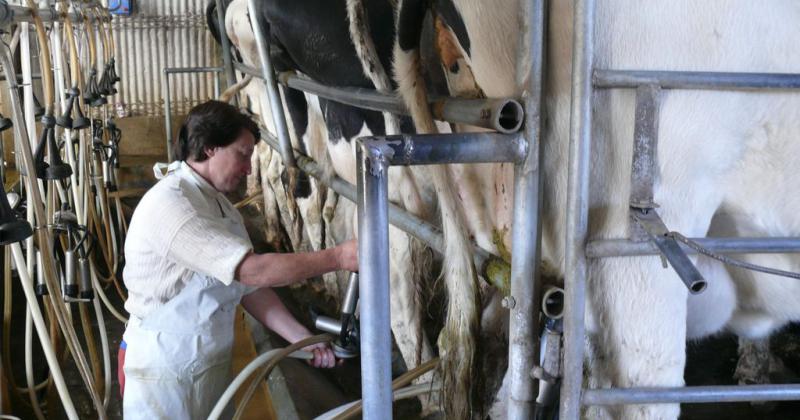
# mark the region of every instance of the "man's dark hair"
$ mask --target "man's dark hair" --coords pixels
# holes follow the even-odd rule
[[[257,142],[260,137],[260,132],[256,123],[248,116],[242,113],[235,107],[225,102],[210,100],[192,108],[187,116],[180,129],[175,150],[176,159],[182,161],[190,159],[200,162],[208,158],[205,152],[205,148],[224,147],[234,142],[241,134],[243,129],[251,132]]]

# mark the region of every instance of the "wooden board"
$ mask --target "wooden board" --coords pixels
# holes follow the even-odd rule
[[[233,357],[233,373],[232,378],[236,376],[248,363],[257,357],[255,346],[241,306],[237,306],[235,326]],[[275,412],[266,382],[262,381],[243,415],[243,419],[278,419]],[[234,400],[237,406],[252,381],[251,378],[242,385],[234,396]]]

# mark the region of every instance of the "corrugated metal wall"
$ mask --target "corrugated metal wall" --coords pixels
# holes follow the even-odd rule
[[[118,89],[120,93],[114,98],[116,103],[121,103],[128,115],[145,115],[156,116],[164,114],[164,67],[221,66],[220,49],[206,27],[205,14],[206,0],[145,0],[136,2],[136,9],[130,17],[115,16],[112,24],[117,48],[117,70],[121,80]],[[179,74],[170,76],[170,97],[173,115],[186,113],[191,106],[213,97],[214,74]]]

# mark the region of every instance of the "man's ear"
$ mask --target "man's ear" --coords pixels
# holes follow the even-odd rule
[[[205,147],[204,150],[205,155],[209,158],[213,157],[215,153],[215,148],[213,148]]]

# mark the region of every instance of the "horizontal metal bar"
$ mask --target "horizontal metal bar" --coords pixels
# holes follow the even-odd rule
[[[595,69],[592,78],[593,85],[597,88],[636,88],[641,85],[657,85],[665,89],[708,89],[712,90],[735,89],[800,89],[800,74],[770,73],[741,73],[707,72],[661,71],[613,70]]]
[[[13,23],[24,22],[33,22],[33,15],[30,8],[25,6],[11,5],[2,5],[0,8],[0,27],[4,27]],[[53,9],[46,9],[42,8],[37,10],[37,13],[43,22],[63,21],[61,14]],[[83,23],[83,16],[75,12],[71,12],[67,15],[72,22],[79,23]],[[92,14],[87,14],[91,22],[98,19]]]
[[[23,79],[21,75],[17,75],[17,81],[18,85],[21,85],[18,87],[22,87],[23,81],[22,82]],[[41,79],[41,74],[32,74],[31,77],[33,79]],[[6,80],[6,76],[1,74],[0,75],[0,81],[4,81]]]
[[[237,61],[232,62],[234,69],[236,70],[253,77],[261,79],[262,77],[260,70],[253,67]]]
[[[658,403],[710,403],[727,402],[800,400],[800,384],[785,384],[783,385],[738,385],[716,386],[703,386],[651,388],[631,388],[591,389],[583,391],[582,404],[587,405],[653,404]]]
[[[761,253],[800,253],[800,238],[786,237],[776,237],[772,238],[691,238],[689,239],[716,253],[731,253],[738,254]],[[613,239],[609,240],[595,240],[588,243],[586,253],[589,258],[596,258],[655,255],[659,254],[658,248],[652,242],[636,242],[625,239]],[[683,250],[688,254],[697,254],[696,251],[680,243]]]
[[[524,116],[523,108],[517,100],[504,98],[494,99],[471,99],[444,97],[431,97],[429,102],[434,118],[439,120],[487,128],[503,133],[513,133],[520,129]],[[298,76],[293,72],[284,72],[278,75],[278,81],[284,86],[348,105],[360,108],[403,115],[410,115],[407,109],[400,97],[381,93],[373,89],[350,87],[332,87]],[[263,77],[257,69],[240,63],[234,63],[235,69],[258,78]]]
[[[384,160],[390,165],[421,165],[467,163],[519,162],[526,156],[527,148],[527,143],[519,134],[482,133],[461,133],[412,135],[369,136],[360,139],[368,149],[372,157]]]
[[[376,111],[387,112],[398,114],[407,115],[408,113],[402,102],[399,98],[389,95],[382,94],[373,89],[350,87],[333,87],[324,85],[311,80],[302,78],[297,76],[291,72],[285,72],[278,74],[279,82],[287,87],[309,93],[345,104]]]
[[[429,246],[440,254],[444,254],[444,239],[439,229],[389,202],[389,223],[408,233]],[[329,187],[342,196],[355,203],[357,198],[356,186],[335,175],[329,175],[315,161],[295,150],[298,167],[305,172]],[[490,260],[499,260],[499,258],[478,247],[473,245],[473,261],[476,267],[481,270],[485,269]],[[279,150],[277,139],[262,129],[262,140],[275,150]]]
[[[216,73],[224,71],[222,67],[173,67],[171,68],[164,68],[163,70],[164,74],[169,74],[192,73]]]

